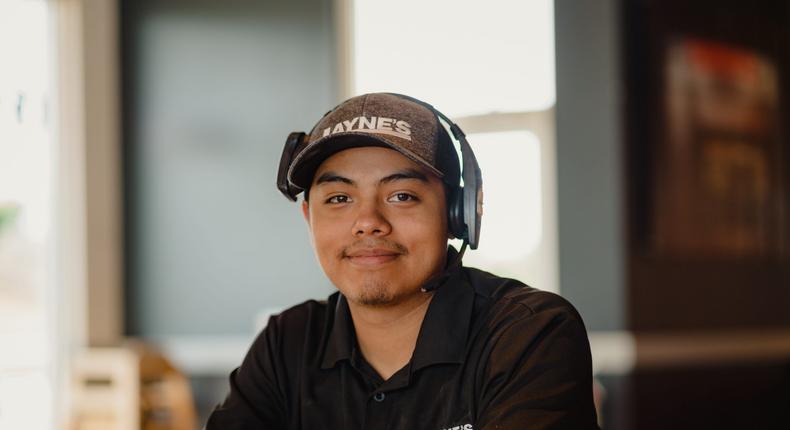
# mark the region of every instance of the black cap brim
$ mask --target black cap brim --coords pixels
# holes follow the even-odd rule
[[[399,145],[390,141],[385,137],[368,133],[354,131],[329,135],[309,144],[296,157],[288,173],[288,178],[291,183],[302,189],[308,189],[312,183],[315,172],[323,161],[342,150],[361,147],[382,147],[395,150],[425,168],[441,179],[444,175],[428,162]]]

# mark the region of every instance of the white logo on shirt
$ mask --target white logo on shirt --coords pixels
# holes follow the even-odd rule
[[[359,116],[351,119],[336,123],[333,127],[328,127],[323,130],[322,137],[341,132],[358,131],[365,131],[371,133],[392,135],[398,137],[411,141],[411,125],[405,121],[389,118],[372,116],[372,117]]]
[[[443,429],[441,430],[473,430],[473,428],[472,424],[463,424],[465,425],[460,425]]]

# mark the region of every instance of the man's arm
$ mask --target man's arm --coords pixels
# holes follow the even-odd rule
[[[560,297],[551,295],[548,306],[542,305],[542,309],[534,310],[524,305],[524,316],[517,318],[504,327],[497,338],[493,339],[489,355],[481,376],[477,429],[598,429],[592,394],[591,357],[589,344],[583,322],[573,307]]]
[[[239,368],[233,371],[230,376],[230,392],[225,401],[214,410],[208,420],[206,430],[284,429],[287,425],[285,395],[279,387],[283,386],[276,371],[277,360],[275,354],[278,334],[276,320],[271,318],[268,325],[255,340]]]

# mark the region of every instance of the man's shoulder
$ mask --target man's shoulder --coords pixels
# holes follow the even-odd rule
[[[271,315],[264,329],[275,330],[279,333],[288,334],[323,327],[327,321],[329,313],[333,312],[337,299],[337,293],[334,293],[324,300],[317,300],[311,299],[298,304],[286,309],[279,313]]]
[[[563,345],[573,351],[576,356],[566,364],[573,366],[586,366],[590,355],[586,329],[579,313],[570,302],[558,294],[533,288],[517,280],[500,277],[484,271],[472,268],[466,270],[467,278],[474,289],[477,296],[472,341],[480,343],[482,350],[510,357],[517,357],[512,353],[520,348],[533,350],[542,349],[549,356],[555,353],[545,349],[549,345],[554,345],[556,339],[562,339]]]
[[[338,300],[335,293],[326,300],[309,300],[291,307],[279,313],[270,316],[265,326],[257,335],[251,345],[250,354],[257,357],[265,357],[273,363],[279,363],[273,366],[292,375],[298,366],[296,359],[300,357],[318,357],[331,327],[334,316],[334,304]]]
[[[489,272],[475,268],[464,267],[465,274],[476,295],[489,304],[492,312],[516,312],[524,318],[539,314],[555,314],[582,320],[574,306],[566,299],[558,294],[532,287],[516,279],[498,276]]]

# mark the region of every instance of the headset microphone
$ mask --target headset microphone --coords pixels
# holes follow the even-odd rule
[[[454,252],[453,259],[447,262],[444,270],[438,275],[431,278],[422,285],[421,291],[426,293],[434,291],[440,286],[454,273],[456,269],[460,267],[462,263],[462,259],[467,246],[467,241],[463,240],[460,251]]]

